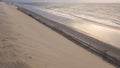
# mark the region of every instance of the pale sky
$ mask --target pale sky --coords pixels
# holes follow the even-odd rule
[[[113,3],[120,3],[120,0],[4,0],[7,1],[20,1],[21,2],[22,1],[29,2],[33,1],[31,2],[99,2],[97,3],[101,2],[106,3],[106,2],[110,3],[108,2]]]

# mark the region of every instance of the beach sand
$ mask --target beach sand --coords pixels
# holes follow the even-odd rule
[[[106,62],[99,57],[91,53],[79,46],[68,40],[59,34],[53,31],[47,27],[33,19],[25,14],[21,12],[14,6],[3,3],[0,3],[0,68],[115,68],[114,66]]]

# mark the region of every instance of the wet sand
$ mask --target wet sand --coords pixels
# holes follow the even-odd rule
[[[47,27],[41,24],[35,20],[23,13],[17,10],[15,6],[8,5],[4,3],[0,3],[0,68],[115,68],[115,67],[101,59],[101,58],[93,54],[82,48],[70,41],[65,38],[59,34],[53,31]]]

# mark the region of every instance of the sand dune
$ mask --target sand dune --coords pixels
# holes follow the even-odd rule
[[[8,5],[4,3],[0,3],[0,68],[116,68],[103,60],[97,56],[78,46],[65,38],[57,33],[51,30],[45,26],[21,12],[17,10],[15,6]]]

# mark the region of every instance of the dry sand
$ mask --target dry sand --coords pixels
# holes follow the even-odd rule
[[[17,10],[15,6],[8,5],[4,3],[0,3],[0,68],[116,68],[103,60],[97,56],[91,53],[75,44],[65,38],[57,33],[51,30],[45,26],[21,12]]]

